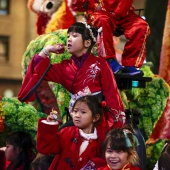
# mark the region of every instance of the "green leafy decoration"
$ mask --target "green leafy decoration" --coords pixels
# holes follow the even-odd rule
[[[39,112],[30,104],[23,103],[21,102],[16,98],[10,98],[4,97],[1,102],[2,102],[1,108],[5,114],[5,119],[4,123],[5,127],[4,133],[5,133],[7,128],[7,133],[9,133],[11,131],[22,130],[30,132],[34,139],[35,139],[36,134],[37,130],[37,124],[39,119],[43,117],[47,117],[47,115],[41,112]],[[3,145],[4,147],[5,138],[6,137],[4,137],[2,142],[0,139],[0,146]],[[0,134],[2,136],[5,136],[2,131]]]

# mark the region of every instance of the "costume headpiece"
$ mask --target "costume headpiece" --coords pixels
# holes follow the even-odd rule
[[[138,145],[139,147],[139,143],[138,140],[134,134],[133,136],[132,131],[131,133],[128,129],[124,129],[123,132],[125,136],[126,142],[126,147],[132,147],[132,144],[128,136],[126,135],[129,133],[132,134],[132,135],[135,141],[137,147]]]
[[[98,41],[97,40],[93,33],[93,32],[90,25],[89,26],[86,22],[82,22],[89,31],[90,33],[90,35],[94,42]],[[98,30],[98,34],[99,33],[102,31],[102,27],[101,26]]]

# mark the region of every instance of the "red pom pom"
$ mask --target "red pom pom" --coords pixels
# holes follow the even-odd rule
[[[105,101],[102,101],[101,104],[103,108],[107,106]]]

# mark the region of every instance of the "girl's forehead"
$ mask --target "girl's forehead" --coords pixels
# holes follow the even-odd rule
[[[70,35],[71,34],[81,34],[75,31],[71,31],[67,33]]]
[[[86,103],[82,101],[78,101],[75,105],[76,106],[83,106],[81,105],[86,106],[88,105]]]
[[[83,109],[90,110],[91,110],[87,103],[83,101],[78,101],[75,105],[74,109],[75,108]]]

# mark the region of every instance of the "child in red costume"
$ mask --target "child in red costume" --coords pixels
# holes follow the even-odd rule
[[[103,96],[107,104],[114,114],[114,118],[110,118],[111,122],[112,120],[111,127],[114,123],[114,127],[121,127],[125,123],[125,119],[124,108],[116,83],[113,73],[108,64],[104,59],[97,57],[90,53],[91,50],[96,41],[97,34],[97,30],[93,28],[85,23],[81,23],[77,22],[71,26],[68,30],[68,37],[67,44],[68,52],[72,54],[72,57],[68,60],[64,60],[60,63],[51,65],[49,55],[50,52],[55,53],[60,53],[64,52],[62,45],[50,45],[45,47],[40,53],[35,55],[32,60],[29,66],[22,86],[19,94],[18,99],[22,101],[30,101],[35,99],[35,90],[40,83],[42,79],[59,83],[64,87],[71,93],[70,110],[76,99],[82,96],[90,94],[93,95]]]
[[[137,138],[133,135],[134,132],[131,127],[130,125],[126,125],[124,128],[120,129],[114,129],[110,131],[109,131],[103,144],[103,150],[107,164],[107,166],[96,169],[99,170],[141,170],[136,166],[134,166],[138,163],[139,159],[136,152],[136,148],[138,144]]]
[[[37,142],[36,144],[38,152],[45,155],[50,154],[54,154],[56,155],[49,169],[50,170],[55,170],[53,169],[62,170],[69,170],[73,169],[78,170],[82,169],[87,163],[90,159],[96,167],[106,166],[106,160],[102,159],[101,150],[101,144],[105,137],[105,136],[109,129],[102,127],[103,121],[102,110],[102,106],[97,97],[91,95],[87,95],[77,99],[72,108],[72,113],[73,121],[75,126],[66,127],[59,131],[58,130],[59,124],[57,120],[57,115],[52,114],[48,116],[46,120],[40,119],[38,123]]]
[[[103,42],[105,50],[105,53],[102,54],[102,57],[108,61],[112,69],[115,74],[122,72],[122,74],[129,75],[143,75],[143,72],[137,69],[137,68],[141,67],[144,61],[146,53],[146,47],[145,47],[147,39],[150,33],[149,27],[145,20],[144,20],[134,12],[134,8],[132,6],[133,0],[125,0],[127,1],[121,0],[72,0],[71,8],[75,11],[86,11],[87,19],[88,23],[95,27],[102,27],[103,33]],[[125,45],[124,50],[122,56],[122,65],[119,64],[116,59],[114,45],[112,36],[113,36],[116,29],[118,25],[123,29],[127,42]]]

